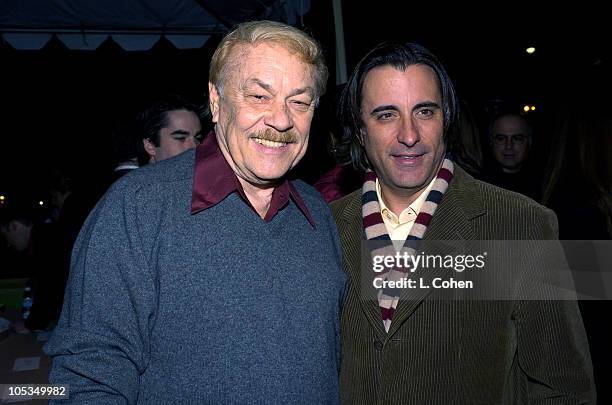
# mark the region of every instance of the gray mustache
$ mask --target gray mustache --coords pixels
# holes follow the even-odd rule
[[[248,136],[251,138],[258,138],[270,141],[276,142],[289,143],[293,143],[297,142],[298,138],[297,134],[294,130],[290,130],[286,132],[278,132],[269,128],[263,131],[252,133]]]

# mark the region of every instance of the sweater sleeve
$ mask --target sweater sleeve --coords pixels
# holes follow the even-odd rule
[[[71,403],[106,404],[132,404],[137,402],[140,376],[146,369],[150,356],[149,331],[155,319],[156,297],[155,281],[146,263],[134,195],[125,187],[113,187],[98,204],[86,222],[75,244],[68,283],[61,317],[57,327],[45,349],[46,353],[54,359],[49,380],[54,384],[69,384],[69,400],[58,402],[64,405]]]

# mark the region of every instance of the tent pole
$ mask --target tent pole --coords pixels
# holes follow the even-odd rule
[[[333,10],[335,27],[336,47],[336,85],[344,83],[347,81],[347,72],[344,37],[343,20],[341,0],[333,0]]]

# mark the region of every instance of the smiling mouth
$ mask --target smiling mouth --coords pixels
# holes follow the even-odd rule
[[[266,139],[260,138],[253,138],[254,141],[266,147],[271,148],[280,148],[285,146],[289,144],[286,142],[278,142]]]
[[[275,131],[270,128],[264,129],[266,130],[255,132],[250,134],[250,138],[259,144],[267,148],[274,149],[279,149],[287,146],[288,144],[297,142],[298,137],[295,131],[291,130],[284,132],[279,132]]]
[[[413,169],[419,167],[423,164],[423,156],[426,154],[413,154],[415,153],[407,154],[400,153],[398,154],[392,154],[391,156],[395,165],[403,170],[408,169],[406,170]]]
[[[414,160],[424,155],[422,154],[409,154],[411,155],[403,154],[393,154],[392,156],[395,158],[399,159],[408,160]]]

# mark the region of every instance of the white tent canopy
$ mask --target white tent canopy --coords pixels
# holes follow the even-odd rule
[[[37,50],[42,48],[55,36],[71,50],[94,50],[110,37],[124,49],[130,51],[147,51],[163,36],[180,49],[202,47],[211,35],[223,34],[236,23],[254,19],[269,19],[296,25],[311,6],[309,0],[36,0],[0,0],[0,36],[17,50]]]

